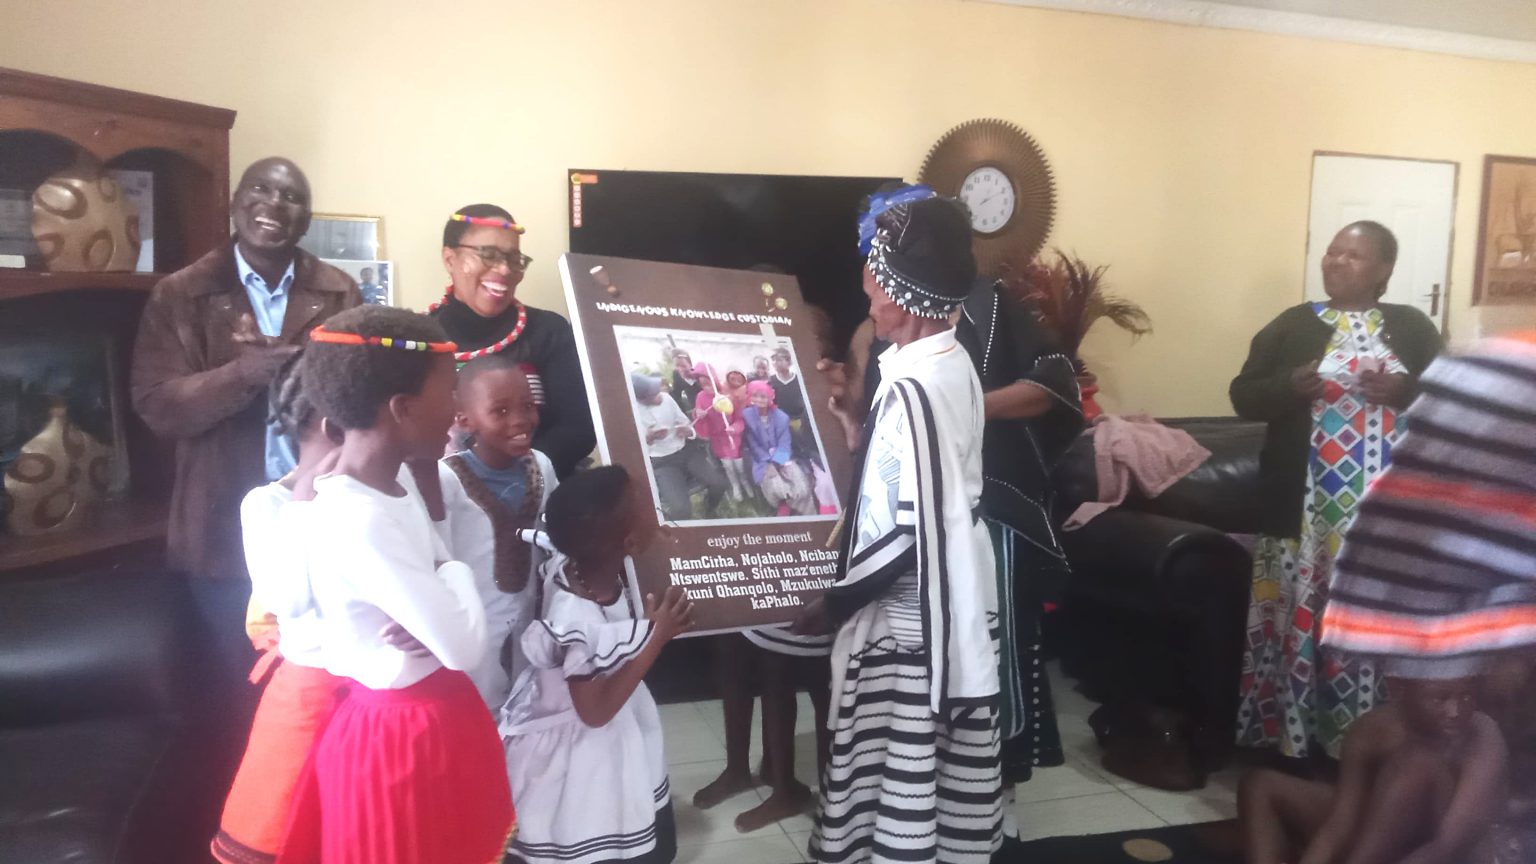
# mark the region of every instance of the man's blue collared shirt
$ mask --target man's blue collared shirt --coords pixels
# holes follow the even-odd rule
[[[275,289],[269,286],[264,278],[252,269],[236,245],[234,252],[238,275],[250,301],[257,327],[264,336],[280,337],[295,273],[294,262],[290,263]],[[266,474],[269,481],[280,479],[295,467],[297,461],[294,444],[287,436],[280,435],[270,424],[266,429],[265,458]]]

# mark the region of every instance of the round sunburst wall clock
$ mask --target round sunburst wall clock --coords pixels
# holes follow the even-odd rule
[[[1052,172],[1039,145],[1017,125],[998,119],[976,119],[952,128],[932,147],[920,170],[919,179],[942,195],[959,198],[969,208],[973,232],[973,248],[981,275],[995,276],[1004,260],[1025,261],[1033,259],[1043,246],[1052,226],[1055,196]]]

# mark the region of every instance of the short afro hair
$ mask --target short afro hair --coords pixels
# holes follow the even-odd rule
[[[380,408],[396,395],[419,393],[437,355],[431,353],[383,346],[309,342],[299,371],[308,396],[322,415],[346,430],[372,428]],[[409,310],[377,305],[361,305],[336,314],[324,323],[324,329],[333,332],[429,342],[447,342],[446,333],[435,320]]]
[[[460,368],[456,382],[457,391],[463,393],[474,380],[484,374],[497,371],[518,371],[527,376],[530,370],[523,361],[516,360],[504,353],[498,353],[483,356],[470,360]]]
[[[316,419],[316,409],[304,391],[300,369],[303,355],[302,351],[288,360],[278,372],[269,389],[267,423],[283,435],[297,438],[305,427]]]
[[[1390,265],[1395,265],[1398,256],[1399,248],[1398,242],[1392,231],[1379,222],[1368,220],[1360,220],[1345,226],[1344,231],[1357,230],[1369,237],[1375,245],[1379,256],[1384,262]]]
[[[561,482],[550,495],[545,507],[545,530],[555,547],[568,556],[575,557],[578,550],[591,547],[594,541],[613,529],[617,518],[627,505],[630,477],[624,467],[609,465],[576,472]]]
[[[516,223],[514,217],[506,210],[498,206],[490,204],[473,204],[459,209],[453,214],[462,216],[500,219]],[[443,247],[456,247],[470,228],[474,227],[472,223],[448,219],[445,224],[443,232]]]

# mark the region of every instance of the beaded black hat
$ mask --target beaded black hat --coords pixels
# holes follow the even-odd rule
[[[969,216],[961,203],[952,198],[935,197],[897,205],[879,215],[867,264],[876,281],[891,299],[911,314],[934,319],[944,319],[970,294],[976,275]]]

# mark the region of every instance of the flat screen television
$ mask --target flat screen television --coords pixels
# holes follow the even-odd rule
[[[896,178],[729,174],[585,169],[571,170],[569,248],[572,252],[733,269],[766,269],[796,276],[805,300],[827,312],[833,349],[840,351],[867,313],[867,302],[861,290],[862,259],[857,252],[857,220],[863,198]]]

